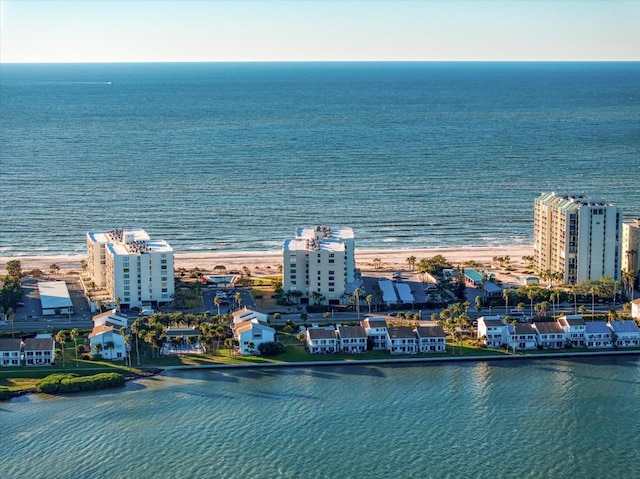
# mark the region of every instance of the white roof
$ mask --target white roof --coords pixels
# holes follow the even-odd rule
[[[390,280],[379,280],[378,283],[383,293],[383,301],[388,304],[397,302],[397,296],[393,284]]]
[[[43,310],[49,309],[66,308],[72,306],[72,303],[65,281],[50,281],[48,282],[39,282],[38,285],[41,303]]]
[[[403,303],[410,303],[414,302],[414,298],[410,288],[409,284],[405,283],[396,283],[396,287],[398,294],[400,298]]]

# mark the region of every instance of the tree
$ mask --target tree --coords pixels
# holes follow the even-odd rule
[[[102,343],[96,342],[93,347],[93,349],[96,354],[96,356],[101,356],[101,353],[103,349]]]
[[[7,272],[10,279],[19,279],[22,275],[21,264],[20,260],[11,260],[6,263],[6,268]]]
[[[237,304],[238,308],[239,310],[242,302],[242,296],[240,292],[236,292],[235,296],[235,300]]]
[[[58,273],[60,270],[60,268],[58,264],[54,263],[52,264],[51,264],[49,268],[52,275]]]
[[[415,267],[416,261],[416,257],[412,255],[408,257],[407,256],[406,261],[411,270],[413,270]]]
[[[363,291],[359,287],[355,289],[354,294],[355,301],[354,302],[357,312],[357,317],[359,321],[360,317],[360,295]]]
[[[476,296],[474,301],[475,303],[475,308],[478,313],[481,311],[482,307],[482,298],[479,294],[478,296]]]
[[[373,295],[370,294],[365,297],[365,301],[366,301],[368,305],[369,315],[371,315],[371,304],[373,299]]]
[[[220,312],[221,298],[217,295],[216,295],[213,300],[215,306],[217,306],[218,316],[220,316]]]
[[[229,356],[231,357],[233,354],[234,353],[235,341],[233,338],[226,338],[224,342],[225,347],[229,350]]]
[[[120,313],[120,308],[122,301],[121,297],[119,296],[118,295],[115,299],[115,302],[117,313]]]
[[[63,369],[65,366],[65,357],[64,352],[66,340],[67,338],[65,330],[61,330],[56,333],[56,334],[54,338],[56,342],[60,344],[61,348],[62,360]]]
[[[113,359],[112,352],[114,348],[115,350],[115,345],[114,341],[107,341],[104,346],[104,348],[108,351],[109,351],[110,358]]]
[[[79,331],[77,328],[73,328],[70,332],[69,334],[70,338],[74,341],[74,348],[76,360],[76,367],[78,367],[77,358],[78,360],[77,347],[77,339],[79,336]]]
[[[375,270],[376,269],[380,269],[381,267],[381,259],[379,258],[374,258],[373,261]]]

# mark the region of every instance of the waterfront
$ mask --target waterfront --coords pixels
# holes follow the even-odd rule
[[[640,477],[638,457],[640,418],[636,410],[640,394],[640,360],[634,357],[598,358],[478,362],[401,366],[357,366],[221,371],[176,371],[128,384],[124,390],[62,397],[28,396],[0,404],[0,413],[5,430],[3,442],[13,446],[0,450],[4,478],[33,477],[131,477],[323,477],[440,478],[444,477],[557,478]],[[26,464],[24,459],[38,449],[38,462]]]
[[[328,224],[353,226],[358,249],[525,245],[533,244],[533,201],[542,191],[567,190],[604,198],[622,208],[627,220],[640,215],[639,157],[640,63],[450,62],[348,63],[299,63],[0,65],[0,134],[3,194],[0,256],[84,254],[87,230],[139,226],[153,237],[166,239],[178,252],[277,251],[299,225]]]

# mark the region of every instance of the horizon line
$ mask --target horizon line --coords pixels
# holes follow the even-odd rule
[[[85,64],[175,64],[218,63],[222,64],[241,63],[636,63],[640,62],[640,58],[636,59],[520,59],[516,60],[512,59],[487,59],[473,60],[469,59],[427,60],[386,60],[382,59],[374,60],[265,60],[138,60],[76,61],[0,61],[0,65],[22,65]]]

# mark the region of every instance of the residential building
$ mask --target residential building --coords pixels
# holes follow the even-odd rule
[[[70,297],[67,286],[65,281],[41,281],[37,283],[43,316],[60,315],[70,315],[73,311],[73,304]]]
[[[630,222],[624,222],[622,225],[622,260],[621,262],[623,271],[628,272],[636,272],[636,277],[640,275],[640,217]]]
[[[246,306],[241,309],[233,312],[232,315],[232,321],[234,325],[238,324],[245,321],[250,321],[256,319],[264,323],[268,323],[268,315],[260,312],[249,309]]]
[[[124,315],[118,313],[116,309],[112,309],[102,313],[93,316],[93,327],[106,325],[107,326],[112,326],[118,330],[122,327],[128,327],[128,317]]]
[[[333,353],[337,352],[337,339],[335,330],[333,328],[329,329],[313,327],[307,329],[306,332],[307,339],[306,340],[308,351],[313,354],[324,353]]]
[[[286,239],[283,244],[283,290],[287,293],[299,294],[302,304],[315,303],[340,304],[347,285],[355,281],[355,253],[353,229],[348,227],[339,228],[326,226],[299,227],[294,237]]]
[[[399,327],[389,327],[387,330],[387,350],[392,354],[416,354],[417,350],[417,340],[416,335],[412,328],[404,326]]]
[[[158,306],[171,302],[174,297],[174,258],[173,249],[165,240],[153,240],[143,229],[113,229],[106,231],[91,231],[87,233],[87,271],[98,288],[106,288],[112,301],[120,300],[123,309],[147,306]]]
[[[640,346],[640,330],[635,322],[631,320],[626,320],[622,321],[611,321],[607,323],[613,333],[612,337],[614,342],[614,346],[619,347],[636,347]]]
[[[50,336],[44,337],[29,338],[25,339],[23,348],[25,365],[52,365],[55,361],[55,344],[54,339]]]
[[[361,326],[365,329],[366,334],[372,339],[374,350],[386,350],[387,344],[387,325],[385,317],[368,317],[360,322]]]
[[[88,337],[91,354],[100,354],[103,359],[108,360],[117,360],[122,361],[126,359],[127,352],[126,348],[125,339],[119,332],[120,331],[112,326],[103,325],[94,327]]]
[[[537,344],[541,346],[544,349],[561,349],[565,347],[566,341],[566,336],[564,331],[558,322],[554,321],[550,321],[546,322],[537,322],[533,324],[533,328],[535,329],[537,337]]]
[[[238,343],[238,352],[243,355],[252,355],[259,354],[259,347],[261,343],[274,342],[276,333],[274,328],[270,327],[266,322],[261,321],[254,317],[253,319],[236,324],[233,329],[234,337]]]
[[[581,315],[566,315],[568,316],[563,316],[557,319],[558,323],[563,330],[567,341],[569,343],[574,347],[585,347],[585,321]]]
[[[338,349],[340,352],[349,353],[363,353],[367,351],[367,334],[365,328],[361,326],[338,326],[336,330],[337,335]]]
[[[631,317],[637,320],[640,320],[640,298],[631,301]]]
[[[611,330],[604,321],[589,321],[585,323],[585,343],[588,348],[596,349],[609,348],[613,346],[611,339]]]
[[[20,366],[21,362],[21,355],[22,343],[21,339],[7,338],[0,338],[0,366]]]
[[[417,348],[418,352],[423,353],[446,352],[446,334],[441,326],[435,324],[431,325],[419,326],[414,329],[417,340]]]
[[[490,348],[500,348],[507,344],[507,329],[502,317],[498,315],[493,316],[483,316],[478,318],[477,334],[478,338],[484,338],[484,345]]]
[[[565,284],[577,284],[590,279],[600,279],[604,276],[608,276],[620,282],[621,272],[621,245],[622,211],[617,207],[607,202],[592,200],[588,196],[550,193],[544,193],[534,202],[534,264],[539,271],[547,271],[560,274]]]
[[[527,323],[518,323],[516,324],[510,323],[507,325],[508,339],[508,344],[509,348],[513,348],[519,350],[528,350],[535,349],[537,345],[536,339],[538,334],[531,324]]]

